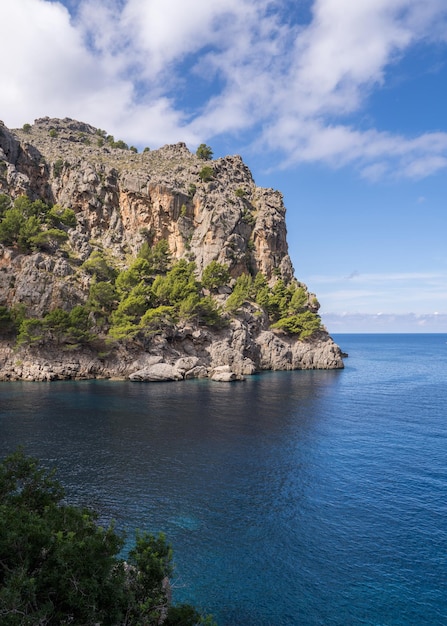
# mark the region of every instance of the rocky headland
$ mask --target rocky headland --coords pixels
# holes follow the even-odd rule
[[[247,166],[238,155],[211,160],[210,150],[194,154],[182,143],[140,153],[99,129],[73,120],[43,118],[14,131],[0,123],[0,380],[49,380],[95,378],[126,378],[137,381],[178,380],[201,377],[230,382],[262,370],[334,369],[343,367],[342,353],[320,322],[317,297],[295,278],[287,246],[285,211],[281,192],[257,187]]]

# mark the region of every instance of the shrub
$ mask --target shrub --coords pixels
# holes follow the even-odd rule
[[[44,231],[39,232],[35,235],[30,237],[29,241],[32,246],[44,250],[51,250],[68,239],[68,235],[65,231],[55,228],[51,228]]]
[[[168,242],[163,238],[152,247],[146,242],[144,242],[138,253],[138,257],[146,260],[149,264],[149,272],[154,275],[164,273],[168,270],[171,262],[171,256]]]
[[[53,174],[55,178],[59,178],[62,172],[63,167],[64,163],[63,159],[57,159],[53,165]]]
[[[196,268],[195,263],[180,259],[165,276],[158,276],[153,283],[153,291],[159,301],[160,304],[172,305],[177,304],[186,299],[191,294],[198,293],[199,286],[194,274]]]
[[[19,326],[19,330],[17,338],[17,345],[28,344],[34,344],[39,342],[43,339],[45,330],[43,321],[35,318],[28,319],[24,319]]]
[[[7,194],[4,194],[0,193],[0,220],[9,208],[10,209],[12,204],[11,199]]]
[[[124,544],[124,536],[116,532],[113,524],[103,527],[97,524],[98,515],[91,510],[67,504],[63,487],[54,477],[54,472],[42,468],[35,459],[25,457],[21,450],[3,460],[0,466],[0,552],[1,556],[0,585],[0,600],[2,623],[9,626],[30,626],[40,624],[141,624],[152,626],[162,623],[174,625],[193,626],[203,621],[201,615],[183,604],[171,613],[166,580],[173,573],[172,550],[163,534],[137,533],[135,543],[125,562],[118,556]]]
[[[170,326],[174,323],[174,308],[171,306],[165,306],[164,305],[154,308],[148,309],[142,317],[140,323],[140,328],[150,332],[160,330]]]
[[[213,178],[214,172],[213,168],[210,166],[204,166],[199,173],[199,178],[204,182],[208,182]]]
[[[217,289],[222,286],[227,285],[230,279],[228,267],[213,260],[206,266],[203,272],[201,281],[203,287],[212,291]]]
[[[27,134],[31,132],[32,128],[31,124],[27,123],[26,123],[22,126],[22,130]]]
[[[94,279],[90,285],[89,296],[86,305],[88,309],[94,312],[105,314],[107,314],[115,307],[117,300],[117,294],[114,285],[107,281],[97,281]]]
[[[57,204],[55,204],[49,211],[46,217],[46,222],[55,226],[62,225],[73,229],[76,225],[76,216],[73,210],[68,208],[64,208]]]
[[[229,312],[234,313],[242,306],[244,302],[250,299],[252,290],[252,277],[248,274],[241,274],[237,279],[232,293],[227,300],[226,304],[226,308]]]
[[[213,152],[210,146],[207,146],[207,145],[203,143],[198,146],[196,153],[196,156],[201,159],[204,160],[211,160],[213,156]]]
[[[280,329],[290,334],[298,335],[300,339],[304,339],[310,337],[321,328],[321,321],[318,315],[309,311],[305,311],[301,313],[280,319],[276,323],[272,324],[272,328]]]
[[[101,251],[95,250],[91,254],[89,258],[83,263],[82,267],[89,273],[95,276],[97,280],[103,281],[108,280],[115,280],[117,273],[114,267],[110,265]]]

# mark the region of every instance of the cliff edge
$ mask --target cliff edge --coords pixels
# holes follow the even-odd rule
[[[329,336],[318,315],[319,302],[295,276],[288,252],[284,200],[278,191],[257,187],[247,166],[238,155],[212,160],[210,150],[194,154],[182,143],[140,153],[99,129],[74,120],[41,118],[19,130],[9,130],[0,122],[0,380],[48,380],[78,378],[117,377],[138,380],[177,380],[199,376],[231,381],[261,370],[328,369],[343,368],[342,352]]]

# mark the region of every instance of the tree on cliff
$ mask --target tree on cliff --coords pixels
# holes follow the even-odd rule
[[[196,156],[203,160],[211,160],[213,156],[213,151],[210,146],[207,145],[203,143],[198,146],[196,153]]]
[[[181,625],[211,624],[210,618],[202,618],[194,608],[188,605],[172,606],[169,601],[170,591],[168,578],[172,573],[172,551],[162,534],[156,536],[145,533],[137,536],[135,546],[130,552],[126,562],[116,557],[123,545],[123,537],[116,532],[113,525],[103,528],[97,524],[97,515],[90,510],[69,505],[64,501],[64,490],[51,472],[39,466],[35,460],[26,457],[19,451],[8,457],[0,465],[0,622],[6,626],[34,626],[38,624],[84,624],[149,626],[162,623],[166,626]]]

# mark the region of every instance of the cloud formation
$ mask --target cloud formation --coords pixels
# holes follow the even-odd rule
[[[363,273],[354,272],[350,275],[342,277],[331,276],[311,276],[309,280],[312,287],[317,290],[319,299],[323,304],[323,313],[327,315],[332,314],[342,315],[349,311],[364,315],[373,312],[377,314],[401,314],[412,309],[412,315],[421,315],[429,311],[436,311],[440,306],[443,310],[447,310],[447,274],[440,272],[415,272]]]
[[[303,163],[322,162],[333,167],[354,165],[364,177],[374,180],[390,175],[418,179],[447,168],[447,132],[432,132],[410,137],[391,133],[388,129],[363,128],[356,124],[356,115],[363,110],[371,93],[386,84],[387,70],[418,45],[446,45],[447,6],[443,0],[314,0],[309,14],[304,3],[272,2],[268,0],[229,0],[223,3],[196,0],[105,0],[55,1],[43,0],[19,0],[1,5],[2,48],[15,51],[10,62],[0,64],[0,112],[8,126],[17,126],[43,115],[73,117],[100,126],[132,143],[154,145],[183,140],[193,145],[228,133],[244,144],[275,155],[277,165],[288,167]]]

